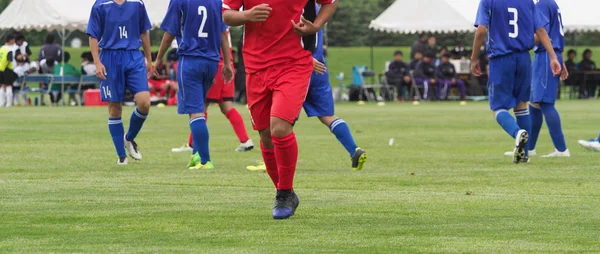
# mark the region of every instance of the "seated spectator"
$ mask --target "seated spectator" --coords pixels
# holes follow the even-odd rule
[[[460,93],[461,105],[466,105],[466,86],[463,80],[459,79],[456,72],[454,65],[451,63],[449,61],[451,54],[447,53],[442,55],[440,64],[437,68],[437,77],[439,82],[439,86],[437,90],[437,98],[447,99],[450,90],[449,88],[453,86],[458,87]]]
[[[74,76],[80,76],[81,74],[80,70],[69,63],[70,59],[70,52],[64,52],[64,66],[60,63],[55,64],[53,68],[53,75]],[[57,84],[51,87],[52,92],[50,93],[51,101],[55,106],[62,97],[61,85]],[[69,93],[69,103],[75,102],[76,104],[75,93]],[[65,87],[66,91],[72,89],[70,85]]]
[[[62,50],[61,46],[56,43],[55,42],[55,36],[51,34],[48,34],[46,38],[45,44],[40,48],[40,52],[38,58],[39,61],[50,58],[55,60],[60,59],[61,59]]]
[[[27,61],[27,54],[21,54],[20,51],[17,51],[16,60],[16,65],[13,71],[17,74],[19,78],[34,72],[37,70]],[[18,99],[19,92],[21,88],[21,84],[17,82],[13,85],[14,97],[13,101],[15,105],[19,104],[24,105],[28,105],[27,97],[27,93],[21,93],[23,104],[19,103],[19,97]]]
[[[91,75],[96,75],[96,66],[92,55],[91,52],[87,51],[81,54],[81,74],[90,76]]]
[[[466,58],[468,57],[468,53],[466,49],[462,40],[458,40],[457,43],[457,44],[454,48],[451,53],[453,59],[461,59]]]
[[[18,48],[17,49],[18,54],[20,53],[25,62],[30,63],[30,57],[32,54],[32,52],[28,44],[29,43],[25,41],[25,37],[22,33],[17,33],[16,36],[16,44]]]
[[[564,82],[566,86],[577,86],[577,79],[576,74],[577,68],[577,64],[575,60],[577,53],[575,50],[572,49],[568,51],[567,55],[567,59],[564,63],[566,69],[570,75],[569,76]]]
[[[591,60],[592,56],[592,52],[590,49],[586,49],[583,54],[582,56],[582,60],[578,65],[578,70],[583,72],[590,71],[594,71],[596,70],[596,66],[595,61]],[[587,84],[582,84],[587,87],[587,95],[582,96],[585,98],[594,97],[595,95],[596,88],[598,81],[594,78],[589,78],[587,82]]]
[[[411,61],[409,65],[409,69],[414,71],[417,65],[423,58],[423,53],[421,51],[417,51],[414,56],[414,60]]]
[[[167,65],[161,64],[155,71],[148,80],[148,84],[151,95],[155,97],[158,95],[163,98],[166,97],[167,93],[169,89],[177,89],[175,82],[170,81],[169,72]],[[157,52],[152,52],[152,61],[155,62],[157,58]]]
[[[398,92],[397,99],[400,102],[405,100],[407,91],[411,86],[412,82],[409,71],[409,67],[403,60],[403,55],[402,51],[396,51],[394,54],[394,61],[389,64],[388,70],[385,74],[387,80],[389,85],[396,87]]]
[[[441,63],[441,57],[446,54],[448,53],[448,51],[446,47],[444,46],[440,48],[440,50],[439,54],[440,58],[436,59],[435,62],[435,66],[438,67]]]
[[[430,53],[424,54],[423,60],[419,62],[416,66],[414,71],[414,75],[415,81],[417,85],[423,85],[423,91],[422,95],[425,100],[428,98],[430,88],[434,88],[437,86],[438,82],[436,78],[436,69],[434,63],[434,56]]]

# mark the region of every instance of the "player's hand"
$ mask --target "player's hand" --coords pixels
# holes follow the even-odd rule
[[[568,79],[569,75],[566,65],[563,62],[563,65],[560,79],[563,81],[567,79]]]
[[[107,75],[105,67],[102,63],[98,62],[96,65],[96,76],[102,80],[106,80],[106,75]]]
[[[300,22],[295,24],[294,20],[291,21],[294,28],[294,32],[299,35],[302,36],[312,35],[317,33],[318,32],[320,28],[316,27],[312,22],[306,19],[302,16]]]
[[[314,72],[318,74],[324,74],[327,70],[326,66],[322,63],[316,59],[314,58],[313,57]]]
[[[551,64],[552,74],[553,72],[554,76],[557,76],[561,74],[561,69],[562,71],[561,65],[558,60],[559,59],[554,59],[552,61],[551,59]]]
[[[481,68],[478,60],[471,59],[471,72],[474,76],[478,77],[482,75]]]
[[[149,72],[148,71],[149,76],[157,76],[159,75],[158,71],[159,67],[162,63],[162,59],[158,59],[158,57],[155,62],[153,68],[150,64],[151,68]],[[152,75],[149,74],[152,73]]]
[[[231,65],[224,65],[222,71],[222,76],[225,83],[226,84],[228,84],[232,82],[233,78],[233,70]]]
[[[263,22],[267,20],[269,16],[272,9],[268,4],[261,4],[254,7],[245,13],[245,17],[246,21],[253,22]]]
[[[430,79],[430,83],[435,84],[437,82],[436,79],[432,78]]]

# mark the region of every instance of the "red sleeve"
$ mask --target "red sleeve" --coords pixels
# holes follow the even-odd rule
[[[223,0],[223,6],[222,4],[223,11],[228,10],[239,10],[243,5],[243,0]]]
[[[331,4],[337,1],[338,0],[317,0],[317,3],[320,4]]]

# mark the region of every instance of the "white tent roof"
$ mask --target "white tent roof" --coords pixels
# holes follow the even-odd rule
[[[468,31],[474,29],[471,21],[455,9],[444,0],[397,0],[377,18],[371,22],[369,27],[376,30],[388,32],[401,33],[432,32],[436,32],[445,33],[459,31]]]
[[[398,0],[385,10],[381,15],[371,22],[370,28],[382,31],[401,33],[430,32],[441,32],[470,31],[474,30],[473,24],[475,19],[480,0],[423,0],[419,1],[411,0]],[[560,7],[563,19],[563,23],[566,31],[600,31],[600,20],[597,13],[600,8],[600,1],[596,0],[556,0]]]
[[[0,15],[0,29],[35,30],[59,30],[64,28],[66,30],[77,30],[84,31],[87,27],[90,12],[95,0],[13,0],[5,10]],[[150,19],[153,26],[158,26],[162,20],[166,12],[170,0],[144,0],[145,5]]]

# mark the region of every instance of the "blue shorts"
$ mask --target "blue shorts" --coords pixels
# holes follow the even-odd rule
[[[101,89],[101,95],[102,101],[117,102],[123,102],[127,88],[134,95],[140,92],[145,92],[149,91],[147,74],[144,55],[138,50],[102,50],[99,55],[101,63],[106,67],[106,80],[101,81],[100,85]]]
[[[531,97],[530,99],[532,102],[539,103],[543,102],[552,104],[555,103],[558,91],[560,80],[560,76],[554,76],[551,69],[549,55],[545,52],[536,53],[534,58],[533,67],[533,78],[531,90]],[[561,66],[563,62],[562,55],[559,51],[556,51]]]
[[[324,74],[317,74],[313,72],[310,83],[309,88],[303,107],[308,117],[334,116],[334,102],[333,98],[331,84],[330,86],[328,71]]]
[[[213,82],[217,72],[218,66],[218,62],[199,57],[189,56],[180,56],[178,63],[178,85],[179,89],[177,94],[178,98],[178,114],[194,114],[203,113],[205,110],[205,104],[206,96]]]
[[[489,68],[489,89],[490,107],[492,111],[503,110],[508,110],[514,108],[520,103],[529,101],[531,88],[532,74],[531,58],[529,52],[522,52],[501,56],[496,58],[490,59]]]

